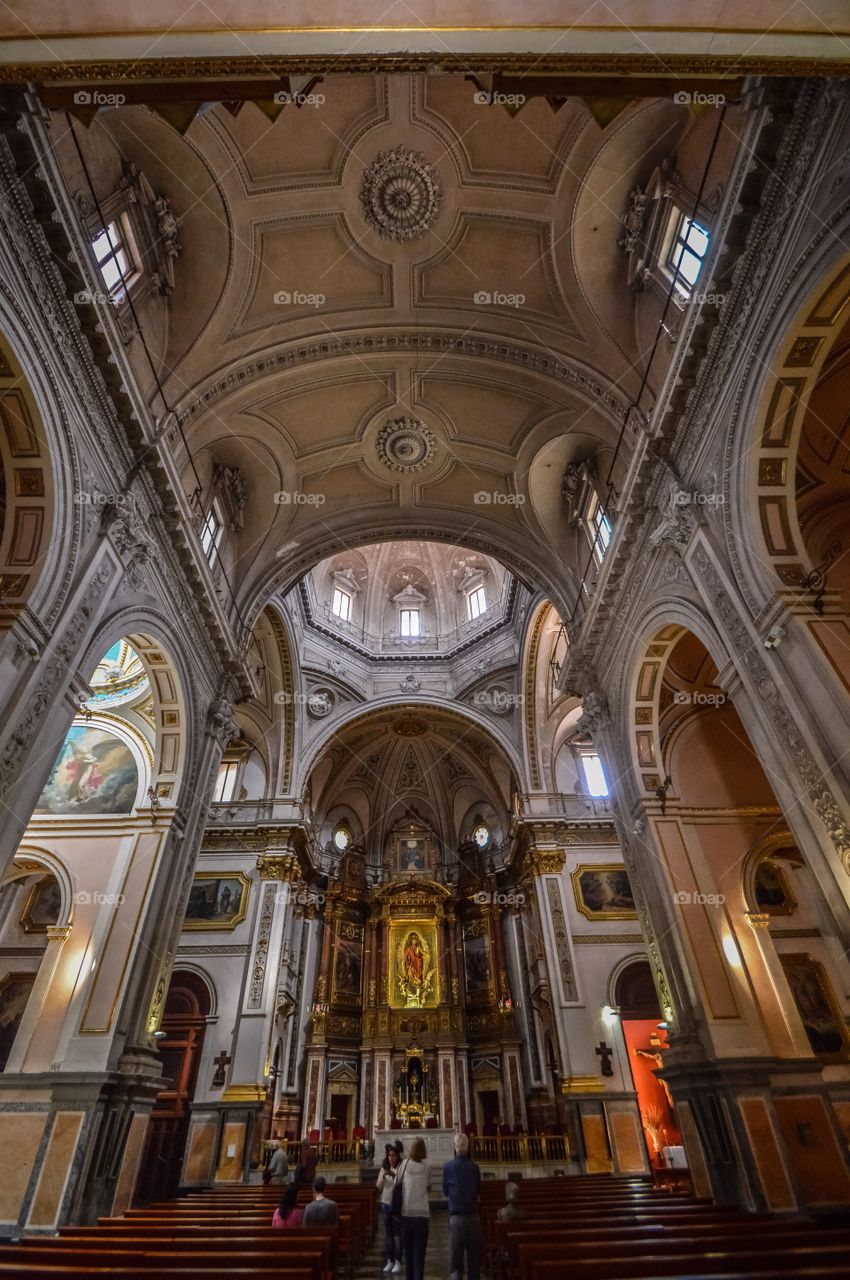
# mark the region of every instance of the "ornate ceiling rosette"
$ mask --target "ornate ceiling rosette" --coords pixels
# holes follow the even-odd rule
[[[389,421],[379,432],[376,441],[376,447],[380,460],[389,468],[398,472],[411,472],[419,470],[428,464],[433,458],[436,445],[436,438],[433,432],[418,419],[407,417],[403,417]]]
[[[411,240],[421,237],[434,221],[440,208],[441,194],[439,174],[426,160],[422,153],[413,152],[401,145],[388,152],[379,152],[374,161],[365,169],[360,194],[366,220],[382,237],[399,241]]]

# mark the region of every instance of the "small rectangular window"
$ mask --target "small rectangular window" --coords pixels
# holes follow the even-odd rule
[[[121,222],[113,221],[92,240],[92,248],[101,276],[112,300],[121,301],[126,295],[128,287],[137,271],[133,264]]]
[[[670,248],[668,259],[668,267],[672,270],[675,289],[682,299],[688,299],[691,295],[708,251],[710,236],[708,229],[699,224],[687,215],[677,210],[674,215],[678,219]]]
[[[209,561],[212,557],[213,552],[217,550],[221,541],[224,525],[222,513],[218,501],[214,500],[209,510],[205,516],[201,531],[201,543],[204,554]]]
[[[404,637],[417,637],[421,634],[420,627],[420,611],[417,609],[402,609],[400,619],[400,634]]]
[[[601,503],[596,500],[590,520],[593,548],[594,553],[598,561],[601,562],[610,543],[612,527]]]
[[[332,607],[332,612],[341,619],[345,621],[350,621],[351,613],[351,595],[335,586],[333,594]]]
[[[600,757],[595,753],[586,752],[581,754],[581,763],[588,792],[591,797],[607,797],[609,793],[608,786],[603,769]]]
[[[487,611],[486,593],[483,586],[479,586],[467,593],[467,616],[469,620],[475,620]]]
[[[213,798],[214,802],[228,802],[234,797],[239,762],[235,760],[226,760],[221,762],[215,784]]]

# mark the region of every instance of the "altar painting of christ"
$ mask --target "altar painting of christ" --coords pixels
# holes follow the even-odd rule
[[[394,1007],[405,1008],[435,1007],[438,1002],[438,969],[435,926],[433,922],[411,922],[397,922],[391,926],[391,954],[392,958],[391,1001]]]

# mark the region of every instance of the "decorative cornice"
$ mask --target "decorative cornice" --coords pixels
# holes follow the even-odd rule
[[[295,368],[306,363],[350,357],[360,359],[373,355],[414,355],[430,352],[437,356],[455,355],[506,363],[567,383],[588,400],[598,402],[620,427],[625,417],[628,404],[610,387],[602,385],[595,371],[568,357],[558,357],[541,348],[470,333],[466,330],[426,330],[419,326],[415,329],[373,332],[334,338],[326,334],[270,350],[267,355],[255,356],[237,364],[225,375],[209,383],[201,393],[181,407],[177,416],[180,424],[185,425],[221,399],[269,373]]]
[[[643,937],[640,933],[600,934],[578,934],[572,933],[572,943],[579,945],[583,944],[590,945],[610,944],[621,945],[643,945],[644,941]]]
[[[224,1091],[221,1097],[221,1103],[265,1103],[267,1096],[267,1090],[264,1084],[234,1084],[228,1086]]]
[[[395,73],[494,74],[526,76],[596,76],[619,80],[624,76],[645,75],[657,83],[660,57],[654,52],[588,54],[548,52],[506,53],[455,53],[446,48],[444,39],[437,50],[395,52],[262,54],[262,73],[269,83],[269,98],[273,96],[274,83],[284,77],[326,75],[330,60],[336,72],[352,75]],[[219,80],[230,77],[242,80],[257,80],[257,56],[229,57],[156,57],[9,62],[0,66],[0,83],[22,85],[32,81],[42,84],[154,81]],[[850,75],[850,58],[806,57],[783,54],[771,57],[735,49],[729,53],[703,54],[665,52],[663,60],[665,76],[739,80],[743,76],[821,77],[844,78]],[[563,25],[546,28],[553,37],[568,30]],[[422,27],[397,28],[398,34],[422,31]],[[461,26],[437,28],[446,32],[470,30]],[[517,37],[535,27],[516,26]],[[309,35],[318,28],[300,28]],[[340,28],[340,35],[353,30]]]

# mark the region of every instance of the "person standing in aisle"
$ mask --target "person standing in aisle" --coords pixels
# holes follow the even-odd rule
[[[469,1139],[465,1133],[457,1133],[454,1138],[455,1157],[443,1167],[443,1190],[448,1202],[450,1238],[450,1280],[463,1280],[465,1258],[468,1280],[480,1280],[482,1241],[479,1200],[480,1170],[469,1154]]]
[[[429,1184],[429,1170],[425,1160],[427,1152],[424,1140],[418,1137],[412,1142],[409,1158],[402,1163],[396,1175],[396,1185],[400,1185],[402,1190],[401,1225],[401,1238],[406,1268],[406,1280],[424,1280],[425,1260],[429,1230],[430,1208],[428,1196]]]

